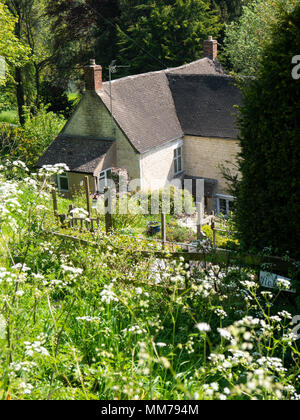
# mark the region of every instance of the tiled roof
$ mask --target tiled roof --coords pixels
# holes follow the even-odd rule
[[[115,80],[112,82],[113,114],[115,120],[123,131],[133,146],[138,152],[142,153],[146,152],[171,140],[179,138],[184,134],[178,118],[168,80],[168,75],[177,74],[185,75],[194,74],[224,74],[223,69],[217,61],[213,61],[207,58],[205,58],[180,67],[137,75]],[[103,90],[97,93],[110,111],[110,95],[109,82],[103,83]]]
[[[229,138],[234,139],[238,138],[238,130],[236,126],[236,118],[234,114],[236,113],[235,105],[241,105],[242,101],[242,95],[240,90],[236,87],[234,79],[225,75],[187,75],[169,74],[168,77],[170,87],[174,99],[177,115],[183,131],[185,135],[192,135],[204,137],[210,137]]]
[[[233,80],[228,77],[217,60],[213,61],[207,58],[202,59],[179,67],[117,79],[112,82],[113,112],[113,117],[132,145],[138,153],[144,153],[167,142],[181,137],[186,134],[209,137],[237,138],[237,131],[235,125],[235,119],[232,115],[233,105],[241,103],[241,95],[237,88],[233,86]],[[112,142],[104,139],[83,137],[69,137],[61,134],[51,145],[38,162],[37,166],[59,163],[66,163],[72,172],[94,173],[103,156],[111,148]],[[104,82],[102,91],[96,93],[110,111],[110,95],[109,82]]]
[[[53,142],[43,156],[39,160],[36,167],[41,167],[44,165],[53,165],[57,163],[64,163],[69,167],[71,172],[88,173],[94,173],[102,158],[108,151],[112,145],[112,141],[108,141],[89,138],[61,136],[58,136]]]

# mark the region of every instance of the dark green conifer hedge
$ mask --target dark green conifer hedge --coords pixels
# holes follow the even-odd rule
[[[300,258],[300,223],[299,219],[300,205],[300,79],[295,78],[300,72],[292,62],[294,56],[300,55],[300,5],[293,12],[284,15],[279,25],[275,28],[272,42],[266,50],[264,61],[256,79],[251,81],[244,89],[244,103],[241,109],[239,125],[241,130],[241,152],[240,167],[242,178],[237,191],[237,224],[240,232],[242,244],[249,249],[261,250],[265,247],[272,246],[272,252],[282,256],[288,251],[292,257]]]

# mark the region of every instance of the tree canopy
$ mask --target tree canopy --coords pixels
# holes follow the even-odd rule
[[[217,37],[220,32],[222,26],[216,11],[210,8],[210,2],[201,0],[170,0],[166,1],[156,0],[151,0],[135,6],[131,13],[136,13],[136,18],[125,31],[120,27],[118,35],[119,59],[122,64],[130,65],[130,74],[134,73],[150,71],[180,65],[201,58],[203,53],[203,40],[209,35]]]
[[[251,0],[219,0],[212,0],[212,5],[220,10],[220,15],[223,22],[228,23],[237,18],[241,15],[242,9],[242,5],[244,5]]]
[[[282,13],[293,10],[298,0],[253,0],[242,7],[242,15],[239,19],[232,22],[226,26],[224,43],[225,47],[225,53],[229,60],[235,73],[240,73],[251,76],[256,74],[263,56],[265,47],[270,41],[272,37],[272,32],[273,28],[278,22]]]
[[[0,0],[0,56],[4,58],[1,61],[2,71],[5,62],[6,70],[9,70],[10,66],[18,66],[22,64],[26,59],[29,51],[28,48],[19,41],[15,34],[15,28],[17,21],[12,15],[9,10],[4,1]],[[0,77],[0,84],[5,81],[4,77]]]

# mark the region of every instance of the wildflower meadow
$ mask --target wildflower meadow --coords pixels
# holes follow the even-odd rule
[[[26,166],[20,161],[4,163],[1,167],[0,184],[0,399],[15,399],[140,400],[300,400],[300,370],[299,345],[292,320],[299,311],[299,299],[285,290],[290,286],[284,283],[279,284],[279,289],[270,291],[260,287],[256,272],[239,266],[175,261],[169,258],[159,261],[151,253],[158,245],[115,234],[94,233],[94,240],[100,245],[96,248],[45,233],[57,229],[51,206],[51,177],[57,172],[65,170],[64,166],[48,167],[35,174],[28,175]],[[150,252],[147,258],[142,254],[145,249]]]

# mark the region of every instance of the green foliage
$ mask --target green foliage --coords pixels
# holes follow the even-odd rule
[[[0,86],[0,112],[7,111],[15,110],[17,107],[17,103],[15,94],[14,90],[14,86],[13,82],[11,82],[7,81],[5,85],[6,86]]]
[[[12,124],[17,125],[19,121],[17,112],[12,110],[6,110],[8,111],[4,111],[0,112],[0,122]]]
[[[227,23],[233,20],[234,20],[240,16],[242,11],[242,5],[246,5],[247,1],[243,0],[212,0],[212,3],[218,10],[219,8],[222,22],[226,22]],[[248,3],[250,1],[252,0],[248,0]]]
[[[216,246],[217,248],[221,248],[233,250],[238,250],[239,246],[239,243],[237,239],[233,239],[227,235],[229,234],[225,235],[217,231],[216,236]],[[206,225],[202,227],[203,231],[212,244],[213,244],[213,232],[212,228],[208,225]]]
[[[299,137],[300,133],[299,116],[300,92],[300,82],[292,78],[292,57],[300,53],[300,5],[293,13],[285,13],[274,30],[272,42],[264,52],[264,58],[256,79],[244,88],[244,103],[241,109],[240,119],[241,139],[241,149],[240,170],[242,174],[242,180],[238,186],[237,195],[237,224],[244,247],[260,249],[271,246],[274,253],[283,255],[288,251],[292,257],[299,258],[300,227],[299,223],[300,191],[299,163],[300,155]]]
[[[181,65],[203,57],[203,41],[210,35],[217,37],[221,29],[221,25],[216,12],[211,10],[208,2],[201,0],[170,0],[166,1],[156,0],[151,0],[142,3],[138,2],[130,11],[124,9],[125,28],[122,24],[122,14],[118,36],[119,58],[122,63],[131,67],[126,72],[132,74],[155,70],[163,68]],[[129,20],[128,13],[131,15]]]
[[[119,6],[120,0],[85,0],[79,1],[59,0],[51,0],[47,2],[47,16],[51,25],[51,34],[53,50],[54,62],[51,68],[51,79],[55,82],[59,81],[61,86],[66,89],[70,80],[76,81],[82,77],[82,67],[88,63],[90,58],[95,58],[103,67],[104,76],[107,74],[107,68],[111,61],[116,58],[117,53],[116,42],[116,34],[117,30],[116,25],[120,12]]]
[[[64,88],[62,86],[46,81],[42,81],[40,88],[40,98],[41,102],[47,105],[47,110],[56,114],[61,114],[67,119],[69,118],[74,110],[74,106],[78,103],[77,98],[70,99]]]
[[[0,150],[1,156],[11,159],[20,159],[24,161],[30,170],[34,170],[38,159],[44,152],[63,127],[66,121],[61,117],[51,112],[47,112],[47,107],[42,107],[34,116],[28,112],[26,114],[26,122],[24,128],[11,126],[8,124],[0,124]]]
[[[62,129],[65,123],[64,118],[52,112],[48,112],[48,107],[43,106],[35,112],[35,115],[28,111],[26,113],[26,121],[24,127],[24,132],[26,136],[31,139],[35,139],[39,142],[40,150],[45,150]]]
[[[0,0],[0,55],[6,60],[6,65],[4,69],[3,68],[3,63],[0,64],[2,66],[0,70],[0,85],[4,83],[6,79],[2,74],[2,70],[5,70],[8,72],[9,68],[8,65],[18,65],[23,64],[28,59],[29,49],[21,43],[19,39],[15,35],[15,28],[17,21],[10,12],[4,1]],[[5,75],[8,76],[8,73]]]
[[[186,227],[180,226],[176,220],[171,220],[167,225],[167,241],[171,242],[182,243],[189,243],[196,240],[197,236],[195,232],[191,229]]]
[[[292,10],[295,6],[298,0],[255,0],[250,2],[247,6],[244,6],[242,15],[238,21],[234,21],[226,26],[224,42],[225,46],[224,50],[235,72],[250,76],[255,75],[260,65],[261,61],[264,57],[264,50],[271,40],[273,28],[277,25],[281,15],[284,10]]]
[[[155,191],[151,191],[147,192],[141,191],[135,195],[137,202],[141,209],[145,209],[145,214],[159,214],[163,212],[167,214],[174,215],[182,214],[184,213],[189,214],[193,214],[196,210],[192,195],[186,190],[179,189],[173,186],[168,186],[163,189]]]

